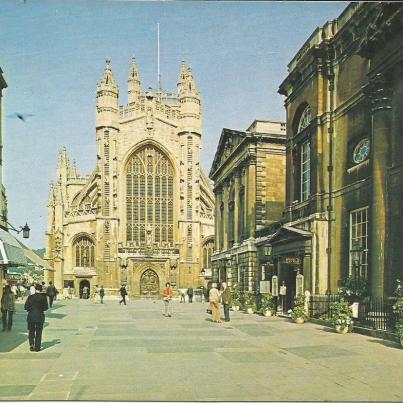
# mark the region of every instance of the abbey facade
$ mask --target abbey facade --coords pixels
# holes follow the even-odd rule
[[[169,281],[177,288],[203,285],[201,270],[208,267],[214,242],[214,197],[211,183],[200,167],[200,157],[202,130],[202,118],[200,98],[190,67],[181,63],[177,95],[154,90],[143,91],[136,63],[133,59],[129,74],[127,106],[119,106],[119,89],[112,72],[111,63],[107,61],[103,76],[97,87],[96,122],[97,164],[91,175],[79,175],[74,164],[70,162],[65,149],[60,152],[57,171],[57,182],[51,185],[48,207],[48,226],[46,234],[46,259],[56,271],[47,273],[47,281],[53,280],[58,289],[73,287],[77,296],[84,286],[103,285],[107,292],[116,293],[122,284],[126,284],[129,295],[156,297],[161,295],[165,282]]]

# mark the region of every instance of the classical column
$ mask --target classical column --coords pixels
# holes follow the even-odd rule
[[[246,217],[247,215],[247,220],[246,224],[248,237],[251,238],[255,236],[255,232],[256,200],[256,158],[252,156],[249,162],[247,169],[247,197],[246,204],[247,212]]]
[[[221,213],[220,209],[222,201],[222,190],[221,188],[217,188],[214,190],[215,194],[215,247],[216,251],[222,250],[221,249],[221,241],[222,237],[221,230],[222,226],[221,225]]]
[[[240,174],[236,171],[234,175],[235,176],[234,187],[234,229],[233,227],[234,233],[234,244],[237,245],[240,243],[239,224],[239,206],[240,178]]]
[[[229,245],[228,243],[229,223],[229,184],[225,182],[223,190],[223,243],[223,249],[227,250]]]
[[[363,89],[369,96],[372,102],[372,135],[371,142],[372,190],[370,210],[370,220],[369,225],[370,229],[369,250],[370,259],[369,272],[370,287],[372,296],[377,297],[382,297],[384,292],[384,274],[386,262],[385,252],[387,239],[387,172],[390,150],[392,109],[391,102],[391,84],[383,74],[377,73]]]

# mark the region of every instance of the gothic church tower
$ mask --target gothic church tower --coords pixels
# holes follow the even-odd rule
[[[111,62],[107,61],[102,78],[97,87],[96,120],[97,164],[92,175],[79,175],[68,159],[67,152],[63,150],[59,159],[57,183],[51,185],[49,201],[46,258],[56,271],[52,276],[58,288],[74,286],[77,296],[84,285],[101,285],[114,294],[122,284],[127,284],[130,295],[159,297],[166,281],[171,281],[176,288],[203,285],[199,271],[208,265],[205,253],[213,243],[214,223],[213,219],[214,201],[211,184],[200,167],[200,154],[202,135],[202,118],[200,96],[190,67],[183,62],[180,68],[177,95],[149,88],[144,93],[135,59],[133,59],[129,71],[126,106],[119,106],[119,89],[112,72]]]

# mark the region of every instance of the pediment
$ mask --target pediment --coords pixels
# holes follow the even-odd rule
[[[308,239],[312,237],[311,233],[307,231],[291,227],[285,227],[283,226],[271,237],[269,242],[273,245],[274,244],[285,243],[297,240],[306,239]]]
[[[243,140],[247,136],[246,132],[228,129],[224,128],[221,135],[210,173],[210,176],[214,174],[221,166],[225,164],[225,163],[236,148]]]

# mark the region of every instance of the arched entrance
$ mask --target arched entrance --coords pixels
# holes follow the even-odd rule
[[[151,296],[157,297],[159,294],[159,278],[155,271],[151,269],[146,269],[148,270],[145,270],[141,277],[140,282],[140,295],[142,296],[153,297]]]
[[[82,298],[83,290],[83,289],[85,286],[88,287],[87,296],[88,299],[90,295],[90,282],[87,280],[81,280],[80,282],[79,289],[79,293],[80,299]]]

